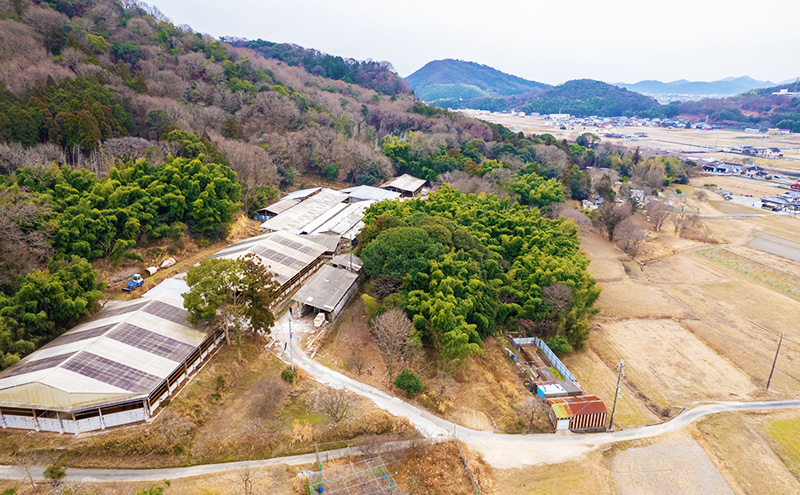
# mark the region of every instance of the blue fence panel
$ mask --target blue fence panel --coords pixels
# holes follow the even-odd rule
[[[534,337],[536,344],[551,363],[561,374],[565,380],[576,382],[577,380],[555,354],[547,345],[546,343],[537,337]]]

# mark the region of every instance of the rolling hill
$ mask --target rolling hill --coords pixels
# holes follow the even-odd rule
[[[450,59],[431,61],[405,79],[419,98],[437,106],[445,106],[456,107],[460,106],[460,102],[477,98],[490,98],[517,95],[540,90],[549,87],[549,85],[505,73],[491,67],[477,63]]]
[[[734,95],[743,93],[755,89],[775,86],[774,82],[757,80],[747,76],[741,77],[732,77],[710,82],[680,80],[669,82],[663,82],[655,80],[646,80],[635,83],[613,83],[617,86],[641,93],[655,95],[673,94],[690,95]]]

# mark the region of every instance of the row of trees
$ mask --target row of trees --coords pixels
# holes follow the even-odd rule
[[[388,303],[407,312],[413,321],[415,338],[433,347],[445,358],[456,362],[482,350],[482,339],[494,333],[498,326],[511,325],[522,319],[551,322],[544,339],[561,335],[576,347],[581,347],[587,336],[587,318],[600,291],[586,270],[588,262],[578,250],[577,228],[570,222],[549,219],[524,205],[490,195],[463,194],[445,184],[425,201],[415,200],[399,203],[380,203],[369,209],[360,247],[366,270],[383,293],[382,305]],[[547,299],[544,289],[559,284],[568,287],[572,297],[568,307],[558,308]]]

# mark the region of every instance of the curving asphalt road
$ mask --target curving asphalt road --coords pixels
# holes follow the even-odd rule
[[[425,437],[435,439],[456,436],[472,449],[481,453],[486,461],[497,468],[512,468],[530,465],[559,463],[578,457],[595,448],[611,443],[652,437],[676,431],[705,416],[725,412],[796,408],[800,408],[800,400],[737,402],[732,401],[707,403],[684,411],[664,423],[607,432],[583,434],[544,434],[522,435],[499,434],[471,429],[454,424],[380,390],[352,379],[314,361],[294,345],[294,363],[318,382],[335,387],[343,387],[374,402],[376,406],[394,415],[407,418]],[[282,464],[298,465],[314,463],[315,454],[302,455],[261,460],[160,469],[67,469],[66,480],[78,481],[123,482],[174,479]],[[15,466],[0,466],[0,479],[25,480],[30,476],[25,469]],[[279,340],[288,340],[288,327],[286,318],[281,318],[272,334]],[[355,447],[324,452],[324,456],[331,458],[359,453]],[[31,468],[33,479],[42,479],[43,467]],[[288,362],[288,355],[280,357]]]

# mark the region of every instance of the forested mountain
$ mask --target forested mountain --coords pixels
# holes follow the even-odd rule
[[[520,109],[528,113],[536,112],[545,114],[556,113],[567,113],[578,116],[588,116],[592,115],[609,116],[634,115],[660,106],[656,100],[650,97],[598,81],[587,79],[569,81],[561,85],[543,90],[532,95],[518,104]]]
[[[222,38],[233,46],[251,48],[266,58],[271,58],[282,61],[291,66],[298,66],[302,67],[311,74],[354,84],[376,91],[382,94],[393,95],[410,92],[408,84],[397,75],[389,62],[363,61],[326,54],[314,49],[308,49],[294,44],[269,42],[261,39],[255,40],[248,40],[236,38]]]
[[[671,113],[695,120],[704,120],[707,116],[710,122],[726,124],[744,124],[763,127],[772,127],[787,128],[795,132],[800,132],[800,96],[774,94],[785,88],[789,93],[800,93],[800,81],[772,87],[754,90],[738,95],[719,99],[709,98],[694,102],[687,102],[669,105]]]
[[[756,80],[747,76],[731,77],[715,81],[706,82],[700,81],[688,81],[683,79],[666,83],[654,80],[647,80],[634,83],[614,83],[614,85],[636,92],[654,95],[667,94],[700,95],[735,95],[755,89],[776,86],[773,82]]]
[[[551,86],[504,73],[490,67],[470,62],[447,59],[430,62],[405,79],[418,96],[432,105],[444,108],[468,108],[493,111],[519,111],[545,113],[568,113],[579,116],[610,116],[631,115],[658,107],[658,103],[653,98],[602,82],[588,79],[573,80],[557,86]]]
[[[517,95],[550,87],[546,84],[528,80],[499,71],[491,67],[473,62],[447,59],[431,61],[405,79],[420,99],[437,106],[459,108],[464,101],[479,98]]]

